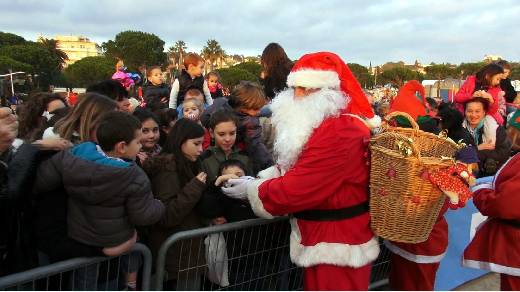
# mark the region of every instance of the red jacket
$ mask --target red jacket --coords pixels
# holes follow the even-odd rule
[[[457,93],[454,98],[458,109],[464,114],[464,104],[471,99],[472,99],[476,84],[476,76],[469,76],[463,84],[459,91]],[[490,115],[501,125],[504,125],[504,120],[498,111],[499,107],[499,93],[501,90],[500,86],[488,89],[487,91],[493,98],[494,102],[490,106],[489,111],[486,113]]]
[[[520,276],[520,163],[520,155],[517,154],[505,164],[495,177],[493,184],[483,185],[479,190],[475,191],[473,196],[474,204],[484,216],[488,216],[488,219],[479,226],[473,239],[464,252],[463,261],[463,266],[480,269],[485,269],[504,274],[515,276]],[[516,220],[516,224],[511,222]]]
[[[314,209],[338,209],[353,206],[368,201],[369,164],[368,143],[370,136],[369,128],[358,118],[346,114],[335,117],[327,118],[316,128],[307,141],[296,162],[284,175],[277,178],[259,180],[253,194],[249,194],[251,205],[257,215],[276,216]],[[379,251],[379,245],[369,225],[370,217],[368,212],[356,217],[334,221],[312,221],[297,219],[291,219],[292,232],[291,237],[291,258],[295,264],[304,267],[326,264],[341,266],[358,267],[365,266],[377,258]]]

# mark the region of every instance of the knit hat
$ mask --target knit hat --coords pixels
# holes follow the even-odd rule
[[[398,93],[394,98],[391,103],[390,108],[390,113],[396,111],[408,113],[415,121],[420,116],[424,116],[428,114],[429,110],[429,105],[426,101],[424,88],[419,82],[415,80],[411,80],[401,87]]]
[[[296,62],[287,78],[287,85],[290,87],[301,87],[317,89],[327,88],[340,90],[351,99],[345,112],[360,116],[365,120],[370,127],[378,127],[381,123],[381,119],[374,113],[370,104],[359,83],[343,60],[338,55],[328,52],[319,52],[304,55]]]

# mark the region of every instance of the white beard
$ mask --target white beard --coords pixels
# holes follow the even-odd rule
[[[300,100],[294,100],[294,89],[288,89],[279,93],[274,100],[271,106],[272,113],[272,123],[275,127],[276,133],[274,144],[274,151],[278,164],[284,172],[290,169],[296,162],[304,146],[315,129],[327,118],[340,115],[341,110],[345,108],[348,103],[348,98],[340,91],[329,89],[322,89]]]

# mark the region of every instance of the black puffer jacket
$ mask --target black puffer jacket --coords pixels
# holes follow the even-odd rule
[[[63,151],[57,154],[49,160],[42,163],[37,172],[35,187],[39,192],[46,192],[55,189],[62,184],[68,194],[67,217],[68,233],[70,237],[82,243],[95,246],[106,247],[116,246],[130,239],[134,233],[134,226],[141,226],[152,225],[162,217],[164,210],[164,206],[160,201],[153,199],[150,182],[142,169],[135,164],[106,157],[98,151],[94,143],[88,142],[76,146],[69,151]]]
[[[158,86],[151,84],[148,85],[143,88],[143,96],[146,103],[146,107],[154,111],[159,110],[157,109],[167,108],[170,94],[170,90],[169,86],[164,83]],[[166,98],[165,103],[161,102],[161,98]]]

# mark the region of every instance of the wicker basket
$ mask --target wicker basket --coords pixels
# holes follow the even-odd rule
[[[450,166],[452,162],[441,159],[442,156],[453,157],[457,149],[457,145],[433,134],[427,133],[419,130],[417,124],[408,115],[400,114],[408,118],[412,125],[412,129],[389,127],[387,131],[372,138],[371,143],[370,205],[371,227],[378,236],[397,242],[417,243],[426,241],[435,223],[446,198],[440,190],[429,181],[428,173],[434,170]],[[412,151],[412,155],[407,157],[395,146],[398,141],[405,142]],[[393,114],[389,119],[398,115]]]

